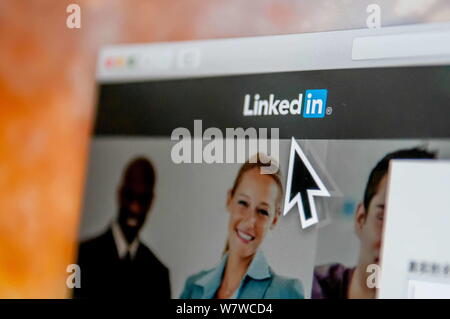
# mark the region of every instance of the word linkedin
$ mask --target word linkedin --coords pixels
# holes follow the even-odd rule
[[[177,128],[171,133],[171,141],[179,141],[172,147],[171,154],[172,161],[177,164],[186,163],[244,163],[248,157],[250,162],[256,162],[257,158],[253,156],[258,153],[266,155],[259,158],[260,161],[270,165],[261,167],[261,174],[272,174],[278,172],[279,154],[279,128],[271,128],[270,144],[267,135],[267,128],[261,128],[257,131],[256,129],[251,127],[244,130],[243,128],[226,128],[225,137],[221,130],[215,127],[207,128],[203,133],[202,124],[202,120],[194,120],[194,131],[192,135],[189,129],[181,127]]]
[[[280,100],[281,99],[276,99],[274,94],[270,94],[268,100],[262,99],[259,94],[255,94],[253,98],[253,103],[252,103],[250,94],[245,95],[243,113],[244,116],[254,116],[287,115],[289,114],[294,115],[300,115],[302,112],[303,94],[301,93],[295,98],[290,101],[286,99]],[[303,118],[323,118],[325,115],[327,96],[327,89],[316,89],[314,90],[307,90],[305,96],[304,102],[305,106],[303,113]]]

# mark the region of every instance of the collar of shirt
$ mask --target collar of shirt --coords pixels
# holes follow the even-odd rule
[[[195,282],[195,284],[203,288],[203,298],[213,298],[217,290],[220,286],[222,279],[223,274],[228,256],[226,253],[222,258],[220,263],[214,268],[209,272]],[[241,282],[241,285],[233,295],[233,298],[237,298],[243,288],[243,284],[246,277],[248,277],[254,280],[263,280],[271,277],[272,276],[266,259],[262,251],[258,250],[253,259],[248,269],[246,274]]]
[[[137,236],[131,244],[128,243],[118,223],[113,221],[112,226],[112,233],[119,257],[121,259],[125,258],[125,257],[128,252],[133,260],[135,256],[136,255],[139,244],[139,239]]]

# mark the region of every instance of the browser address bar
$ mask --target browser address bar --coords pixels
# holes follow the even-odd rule
[[[436,56],[450,56],[450,29],[443,31],[439,31],[415,33],[409,33],[390,35],[359,37],[353,39],[352,56],[352,60],[366,60],[392,58],[417,57]]]

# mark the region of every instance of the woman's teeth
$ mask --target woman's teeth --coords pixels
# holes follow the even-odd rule
[[[254,237],[250,235],[245,233],[238,230],[237,232],[238,236],[246,241],[250,241],[254,239]]]

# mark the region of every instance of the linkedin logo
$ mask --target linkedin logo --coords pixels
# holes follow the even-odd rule
[[[305,91],[305,95],[299,93],[297,97],[291,100],[285,99],[279,99],[273,94],[269,95],[268,99],[262,98],[259,94],[255,94],[253,97],[249,94],[245,95],[244,99],[243,112],[243,116],[268,116],[279,115],[283,116],[288,115],[303,115],[304,118],[322,118],[326,115],[327,89],[310,89]]]
[[[307,90],[305,96],[305,105],[303,113],[303,118],[322,118],[325,116],[325,112],[327,99],[327,89],[317,89],[315,90]]]

